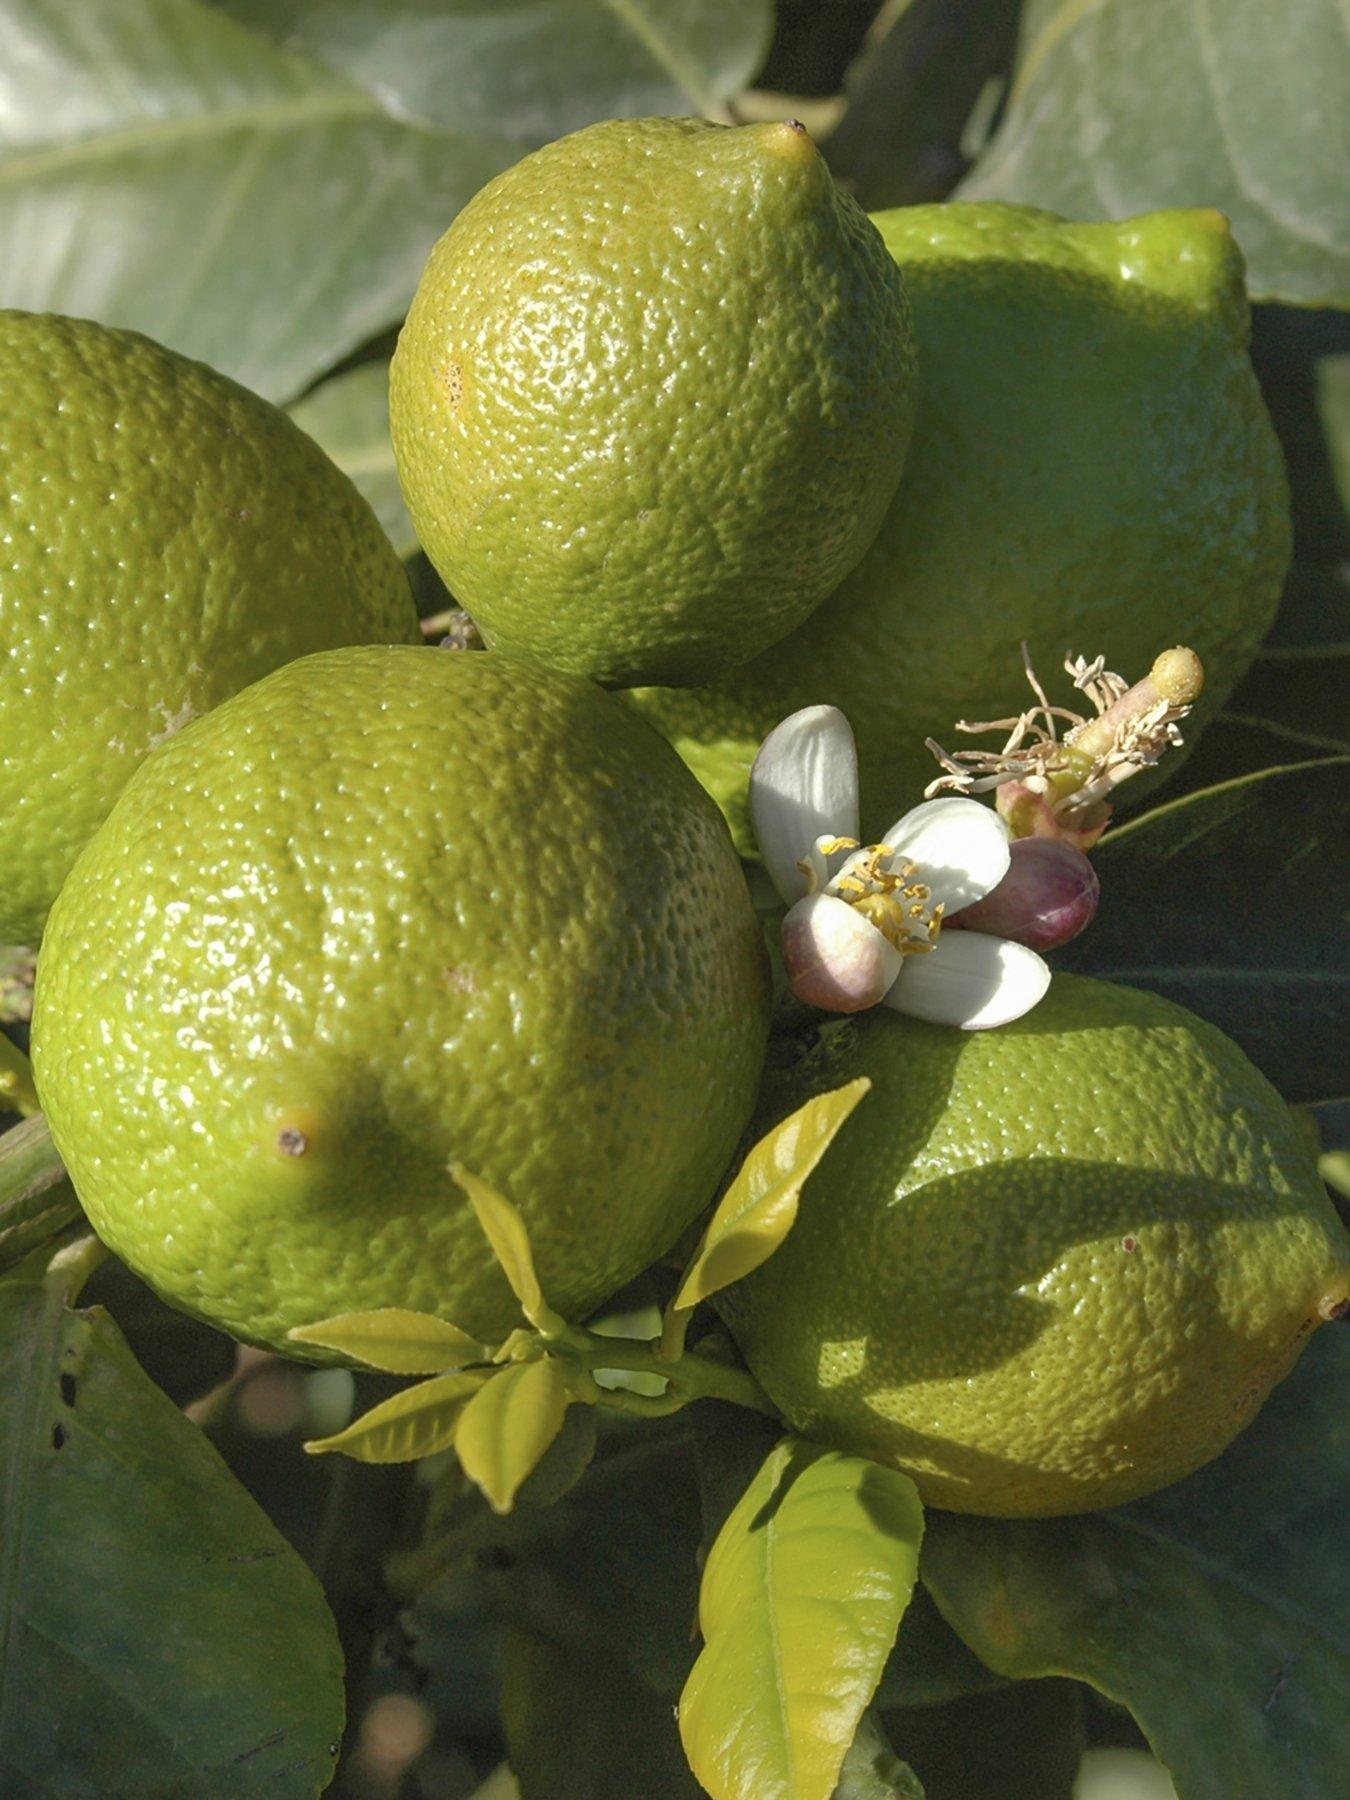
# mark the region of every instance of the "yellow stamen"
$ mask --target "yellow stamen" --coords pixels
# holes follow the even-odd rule
[[[867,847],[847,874],[835,878],[830,890],[864,916],[902,956],[933,949],[941,927],[942,905],[931,906],[931,887],[913,878],[920,874],[919,866],[909,861],[894,869],[884,866],[892,854],[890,846],[882,844]]]

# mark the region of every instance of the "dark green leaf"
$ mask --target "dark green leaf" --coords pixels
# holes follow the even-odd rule
[[[1225,710],[1230,718],[1313,740],[1316,755],[1346,754],[1350,749],[1350,652],[1286,657],[1278,652],[1260,656],[1226,703]]]
[[[1324,357],[1317,373],[1317,395],[1318,409],[1329,447],[1332,469],[1343,503],[1350,509],[1350,351]]]
[[[94,1273],[82,1293],[84,1302],[108,1309],[134,1357],[149,1378],[180,1407],[201,1398],[228,1379],[236,1369],[238,1347],[231,1337],[167,1305],[123,1264],[110,1256]]]
[[[890,1743],[907,1758],[922,1781],[926,1800],[1073,1800],[1084,1746],[1082,1687],[1070,1681],[1053,1679],[1012,1683],[992,1692],[968,1696],[939,1705],[886,1709],[881,1718]]]
[[[323,383],[289,409],[295,422],[315,440],[355,484],[372,507],[399,555],[405,559],[415,554],[419,546],[398,482],[389,430],[388,391],[388,362],[383,359],[348,370]]]
[[[303,49],[389,101],[400,113],[458,133],[509,136],[525,149],[606,117],[695,113],[718,117],[722,103],[748,83],[765,55],[772,18],[771,0],[251,0],[216,0],[226,10],[280,42]]]
[[[656,1422],[601,1419],[604,1434],[596,1457],[575,1489],[545,1511],[519,1507],[508,1517],[495,1517],[480,1505],[478,1528],[469,1527],[462,1538],[488,1580],[498,1612],[525,1629],[566,1646],[581,1664],[597,1651],[618,1658],[672,1703],[695,1658],[691,1635],[697,1605],[700,1520],[686,1421],[682,1418]]]
[[[912,1769],[895,1755],[873,1714],[869,1713],[864,1716],[844,1760],[834,1800],[928,1800],[927,1792]]]
[[[1285,455],[1290,480],[1295,552],[1280,610],[1269,638],[1269,648],[1283,657],[1350,651],[1350,417],[1346,373],[1350,368],[1350,315],[1339,311],[1316,311],[1270,306],[1256,308],[1253,317],[1252,360]],[[1342,685],[1341,736],[1348,734]]]
[[[992,1672],[948,1625],[922,1583],[916,1588],[900,1626],[896,1644],[886,1664],[874,1704],[882,1710],[938,1706],[1004,1685],[1005,1678]]]
[[[502,1705],[509,1760],[520,1784],[521,1800],[700,1800],[703,1791],[688,1769],[669,1702],[616,1658],[594,1651],[580,1659],[569,1648],[516,1628],[506,1633]]]
[[[1055,965],[1157,991],[1195,1011],[1233,1036],[1291,1103],[1342,1097],[1350,1085],[1345,1029],[1350,979],[1350,758],[1336,758],[1248,776],[1162,806],[1108,835],[1094,856],[1102,884],[1102,906],[1090,930],[1056,956]]]
[[[924,1517],[913,1482],[897,1470],[788,1437],[772,1451],[721,1530],[706,1563],[700,1590],[699,1617],[705,1644],[680,1698],[680,1731],[691,1766],[714,1800],[759,1800],[779,1794],[798,1800],[829,1800],[864,1712],[872,1698],[914,1584]]]
[[[1316,759],[1345,755],[1345,748],[1335,743],[1308,736],[1278,723],[1223,711],[1205,730],[1166,791],[1174,799],[1225,783],[1241,776]],[[1122,797],[1126,803],[1130,799],[1128,787]],[[1133,817],[1142,817],[1142,808]]]
[[[779,1422],[724,1401],[702,1401],[689,1414],[703,1526],[701,1545],[705,1555],[783,1434]]]
[[[1318,1335],[1254,1423],[1216,1463],[1148,1500],[1117,1510],[1049,1521],[1013,1521],[930,1514],[923,1573],[948,1619],[991,1667],[1014,1677],[1069,1672],[1130,1707],[1175,1780],[1180,1800],[1235,1800],[1235,1796],[1327,1796],[1341,1792],[1350,1751],[1350,1563],[1344,1555],[1345,1496],[1350,1479],[1350,1332],[1329,1327]]]
[[[1027,0],[1009,113],[989,152],[962,187],[962,198],[998,198],[1038,204],[1075,217],[1119,217],[1168,206],[1214,206],[1228,214],[1249,261],[1253,294],[1307,305],[1350,304],[1350,235],[1345,230],[1345,169],[1350,163],[1350,33],[1340,0],[1300,0],[1296,16],[1263,0],[1070,0]]]
[[[337,1635],[317,1582],[223,1465],[203,1436],[143,1374],[105,1312],[68,1310],[61,1285],[29,1264],[0,1284],[0,1384],[8,1397],[0,1431],[0,1793],[180,1795],[227,1800],[256,1793],[310,1800],[330,1779],[344,1712]]]
[[[391,111],[374,92],[317,61],[279,49],[200,0],[120,0],[111,8],[78,0],[0,0],[0,305],[62,311],[134,328],[210,363],[272,398],[292,397],[346,352],[402,316],[432,244],[476,188],[513,158],[513,149],[479,131],[430,130]]]
[[[824,147],[831,168],[869,211],[944,199],[969,164],[962,145],[966,126],[988,83],[1006,74],[1012,61],[1019,9],[1018,0],[913,0],[901,9],[886,9],[896,19],[851,74],[847,110]]]

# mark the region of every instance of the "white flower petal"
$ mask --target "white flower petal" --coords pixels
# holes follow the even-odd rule
[[[825,893],[815,893],[792,906],[783,922],[781,939],[784,961],[793,994],[805,1003],[831,1012],[853,1012],[876,1005],[896,983],[902,961],[900,954],[863,915],[843,901]]]
[[[859,826],[857,756],[853,733],[844,714],[835,707],[821,705],[802,709],[780,723],[763,742],[751,770],[749,792],[752,825],[764,864],[781,897],[790,904],[807,893],[807,881],[797,866],[820,836],[857,837]]]
[[[928,1021],[971,1029],[985,1029],[1005,1024],[1030,1011],[1044,995],[1051,979],[1049,967],[1037,953],[1013,941],[965,930],[944,930],[932,952],[906,956],[900,976],[884,998],[885,1006]]]
[[[995,888],[1009,870],[1011,857],[1009,828],[992,808],[967,797],[949,796],[921,803],[901,818],[883,840],[893,850],[893,864],[911,861],[920,866],[919,880],[931,888],[933,903],[941,903],[949,914],[975,903]]]

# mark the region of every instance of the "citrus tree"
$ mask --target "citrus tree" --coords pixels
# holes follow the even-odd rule
[[[393,1796],[431,1800],[1137,1800],[1330,1799],[1344,1788],[1350,1608],[1344,1551],[1350,1178],[1350,725],[1350,245],[1344,207],[1350,40],[1333,0],[1089,0],[118,0],[0,0],[0,1019],[0,1792],[7,1796]]]

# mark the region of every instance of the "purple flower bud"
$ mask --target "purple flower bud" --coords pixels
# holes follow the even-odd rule
[[[1072,940],[1090,923],[1096,912],[1100,891],[1097,873],[1083,852],[1063,840],[1045,837],[1028,837],[1015,840],[1011,846],[1011,864],[1007,875],[986,897],[950,918],[946,924],[1004,937],[1041,951],[1054,949]]]

